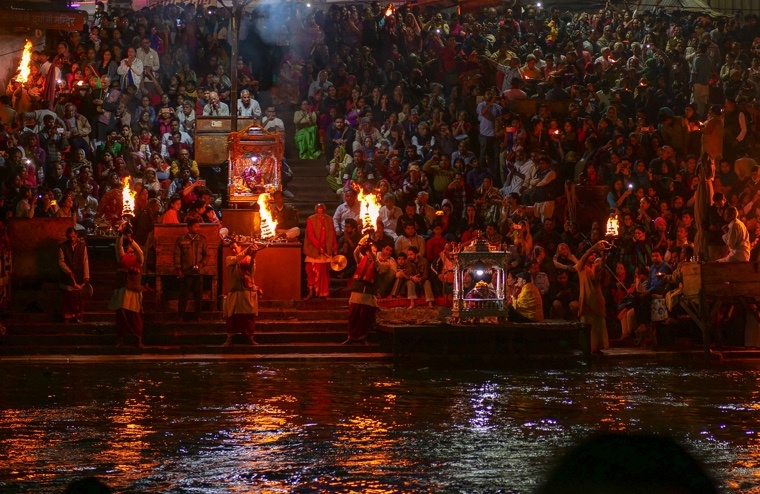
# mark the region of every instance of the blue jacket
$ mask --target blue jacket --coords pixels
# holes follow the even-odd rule
[[[658,273],[667,274],[672,274],[672,269],[669,264],[664,261],[658,265],[651,265],[649,275],[647,282],[645,284],[645,289],[649,291],[657,291],[661,289],[664,289],[666,284],[664,280],[656,276]]]

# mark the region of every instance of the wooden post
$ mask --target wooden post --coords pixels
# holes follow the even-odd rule
[[[238,91],[237,62],[238,55],[239,27],[243,9],[236,2],[230,12],[230,21],[232,34],[230,70],[231,68],[230,80],[231,80],[230,103],[231,125],[231,132],[237,132],[238,111],[237,107]]]
[[[222,0],[218,2],[230,13],[230,26],[232,37],[231,47],[230,80],[231,81],[230,98],[231,132],[237,132],[237,123],[238,117],[237,108],[238,90],[237,69],[236,69],[238,54],[239,32],[239,28],[243,13],[245,9],[253,0],[233,0],[230,7]]]

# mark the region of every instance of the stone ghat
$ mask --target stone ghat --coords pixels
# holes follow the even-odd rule
[[[539,323],[469,324],[454,324],[442,321],[429,321],[431,315],[419,314],[420,319],[427,319],[426,322],[411,323],[408,318],[401,323],[391,322],[395,317],[385,318],[379,325],[379,331],[389,335],[395,366],[402,368],[439,367],[452,368],[505,368],[517,365],[537,363],[545,366],[589,363],[590,357],[590,326],[579,322],[550,320]],[[394,316],[401,319],[405,316]]]

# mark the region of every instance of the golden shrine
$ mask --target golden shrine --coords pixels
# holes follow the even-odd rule
[[[281,190],[282,161],[284,154],[284,134],[280,132],[269,132],[257,123],[253,123],[241,131],[237,132],[231,132],[228,136],[229,166],[228,171],[228,200],[231,205],[256,202],[261,194],[266,193],[270,194],[276,190]]]

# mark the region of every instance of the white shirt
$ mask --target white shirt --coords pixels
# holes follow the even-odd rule
[[[337,233],[342,233],[344,228],[345,220],[349,218],[353,218],[360,224],[360,212],[361,204],[357,201],[353,208],[349,207],[345,202],[338,206],[333,216],[334,226]]]
[[[129,74],[131,71],[132,79],[132,83],[139,88],[143,72],[143,63],[138,57],[133,61],[131,67],[127,66],[127,59],[124,58],[117,69],[117,73],[121,76],[121,84],[122,88],[126,88],[130,84],[129,79]]]
[[[729,249],[729,253],[723,258],[718,260],[718,262],[746,262],[750,260],[750,254],[751,246],[748,232],[744,224],[740,220],[736,219],[728,224],[728,231],[722,237],[724,241]]]
[[[262,126],[269,132],[276,132],[274,131],[284,132],[285,130],[284,126],[284,122],[280,119],[276,117],[272,118],[264,117],[261,121]]]
[[[388,209],[384,204],[379,211],[379,218],[383,224],[384,232],[388,234],[395,241],[397,237],[396,230],[398,218],[403,215],[403,211],[396,205],[392,209]]]
[[[150,47],[147,54],[141,46],[136,52],[136,58],[140,59],[144,67],[150,67],[154,73],[158,72],[160,67],[160,63],[159,56],[155,50]]]
[[[216,108],[213,108],[211,103],[206,104],[203,109],[203,116],[230,116],[230,113],[228,105],[220,101],[216,106]]]
[[[245,107],[241,99],[238,98],[237,105],[238,116],[247,117],[251,117],[260,118],[262,113],[261,108],[259,104],[255,99],[251,98],[250,102],[248,107]]]
[[[192,137],[188,134],[180,130],[181,138],[180,142],[189,146],[193,147],[193,141]],[[172,143],[171,136],[173,132],[166,132],[162,137],[162,144],[168,148]]]

